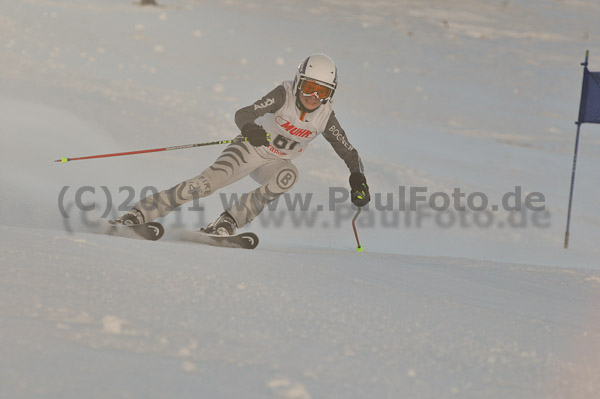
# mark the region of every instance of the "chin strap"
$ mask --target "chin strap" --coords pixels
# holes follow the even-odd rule
[[[309,112],[304,106],[301,102],[300,97],[299,99],[300,94],[298,93],[296,97],[296,105],[299,110],[304,113]]]
[[[296,105],[298,109],[302,112],[307,113],[311,113],[315,111],[320,108],[320,106],[312,110],[308,110],[302,103],[299,96],[302,94],[298,93],[296,96]],[[323,102],[322,101],[321,105],[326,103],[327,101]]]

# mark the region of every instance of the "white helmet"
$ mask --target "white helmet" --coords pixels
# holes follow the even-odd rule
[[[331,89],[331,92],[328,97],[322,99],[323,104],[331,100],[337,86],[337,69],[332,59],[325,54],[317,53],[305,58],[298,67],[294,80],[293,91],[294,95],[298,94],[301,84],[307,80],[315,81],[320,84]]]

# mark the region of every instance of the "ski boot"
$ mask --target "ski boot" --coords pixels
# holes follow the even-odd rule
[[[231,215],[225,210],[214,222],[210,223],[207,227],[199,230],[207,234],[219,235],[224,236],[232,236],[236,234],[237,224]]]
[[[120,224],[128,226],[137,224],[141,224],[145,223],[145,219],[143,215],[140,211],[135,208],[133,208],[123,215],[119,217],[115,220],[110,222],[113,224]]]

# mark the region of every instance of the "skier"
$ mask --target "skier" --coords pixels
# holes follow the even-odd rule
[[[291,189],[298,179],[298,170],[291,161],[304,153],[309,143],[321,134],[328,140],[336,152],[345,162],[350,172],[351,202],[360,208],[370,201],[369,189],[363,171],[363,165],[357,151],[349,142],[335,115],[331,104],[337,85],[337,69],[332,59],[323,54],[313,54],[303,60],[299,66],[293,81],[285,81],[259,100],[238,110],[235,115],[235,122],[242,134],[225,149],[214,163],[200,174],[169,189],[144,198],[115,222],[127,225],[146,223],[166,215],[174,209],[194,199],[204,197],[249,175],[261,185],[253,191],[244,195],[212,223],[202,230],[207,234],[234,235],[237,229],[249,223],[264,209],[265,205]]]

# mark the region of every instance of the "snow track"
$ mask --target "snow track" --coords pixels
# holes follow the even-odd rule
[[[26,0],[3,2],[0,16],[0,398],[136,398],[232,398],[597,399],[600,395],[600,221],[597,204],[600,197],[600,143],[596,126],[584,125],[580,146],[569,251],[562,249],[583,55],[590,49],[590,70],[600,70],[598,5],[591,1],[380,0],[376,1],[293,0],[163,0],[167,8],[139,7],[126,0]],[[301,175],[292,195],[315,195],[309,212],[265,212],[249,226],[262,241],[254,251],[229,250],[166,240],[172,226],[196,228],[216,218],[224,208],[218,194],[205,199],[202,212],[186,208],[163,219],[168,235],[154,243],[78,232],[107,209],[111,218],[136,201],[155,188],[161,190],[200,173],[222,150],[217,147],[59,164],[54,159],[230,139],[237,135],[233,113],[290,78],[301,59],[314,52],[325,52],[337,62],[340,78],[334,106],[338,118],[364,161],[371,190],[399,203],[399,187],[426,187],[429,193],[483,192],[493,204],[518,185],[524,194],[542,192],[548,213],[539,227],[528,213],[525,225],[509,226],[506,212],[493,213],[494,223],[485,227],[459,225],[462,214],[444,214],[458,222],[444,226],[433,212],[419,226],[414,215],[370,208],[357,221],[365,253],[355,253],[350,218],[329,210],[329,188],[347,187],[348,170],[324,140],[317,140],[296,163]],[[242,181],[221,191],[229,195],[255,189],[254,182]],[[80,211],[85,204],[97,204],[95,212]]]
[[[600,327],[596,303],[600,297],[600,272],[589,270],[495,263],[466,259],[393,255],[334,250],[308,251],[256,249],[240,258],[239,251],[170,242],[152,242],[24,228],[1,227],[0,232],[2,271],[0,298],[2,368],[0,390],[3,397],[29,397],[39,393],[46,397],[169,397],[244,397],[314,397],[427,397],[591,398],[590,392],[598,392]]]

